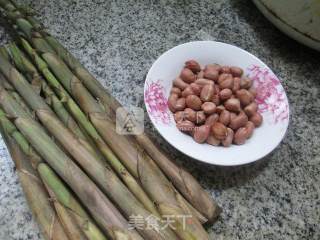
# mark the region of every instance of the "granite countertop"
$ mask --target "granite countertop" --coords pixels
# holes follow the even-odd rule
[[[176,0],[143,1],[63,0],[48,1],[42,0],[26,0],[40,13],[39,18],[46,24],[52,33],[58,37],[123,104],[143,106],[143,90],[144,76],[155,59],[163,52],[178,44],[194,40],[216,40],[236,45],[251,52],[267,63],[279,77],[287,92],[291,109],[291,116],[289,130],[283,142],[272,154],[255,164],[234,168],[224,168],[205,165],[188,158],[172,148],[153,130],[149,120],[146,123],[147,129],[166,151],[196,176],[204,187],[215,197],[224,210],[218,222],[208,228],[212,239],[247,239],[320,240],[320,91],[320,54],[297,43],[284,35],[268,22],[250,1],[242,0],[218,0],[214,1]],[[27,205],[11,161],[2,140],[0,142],[0,240],[37,240],[42,238]],[[4,29],[0,27],[0,43],[5,44],[10,38],[3,34]]]

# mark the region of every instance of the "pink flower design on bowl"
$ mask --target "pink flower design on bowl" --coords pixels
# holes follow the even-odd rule
[[[273,120],[275,124],[281,122],[288,120],[289,116],[289,108],[287,102],[286,96],[284,90],[281,85],[279,80],[268,68],[264,68],[260,66],[256,65],[251,65],[253,66],[248,67],[248,74],[247,76],[253,80],[254,86],[257,92],[256,101],[259,107],[259,113],[271,112],[273,116]]]

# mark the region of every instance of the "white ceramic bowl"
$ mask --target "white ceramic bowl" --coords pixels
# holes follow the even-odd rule
[[[225,166],[240,165],[253,162],[265,156],[278,146],[285,135],[289,121],[289,107],[287,97],[283,88],[279,80],[271,70],[259,59],[246,51],[234,46],[220,42],[208,41],[198,41],[183,44],[173,48],[166,52],[157,59],[152,66],[147,75],[144,88],[144,98],[147,111],[151,120],[155,127],[159,132],[170,144],[183,153],[197,160],[211,164]],[[223,65],[239,66],[245,70],[244,74],[252,78],[258,93],[256,100],[259,106],[259,112],[263,115],[264,121],[261,127],[256,129],[253,135],[245,144],[240,146],[234,145],[228,148],[212,146],[208,144],[198,144],[189,136],[180,132],[177,128],[172,114],[168,108],[167,101],[173,80],[178,76],[186,61],[192,59],[196,60],[203,66],[210,63],[217,63]]]

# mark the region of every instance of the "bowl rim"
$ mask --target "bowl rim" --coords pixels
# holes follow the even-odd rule
[[[191,158],[204,163],[217,166],[239,166],[244,165],[258,161],[265,157],[274,151],[280,144],[284,138],[286,136],[290,121],[290,106],[288,97],[284,88],[279,79],[279,82],[284,91],[285,97],[287,103],[288,109],[288,118],[285,124],[283,133],[281,134],[278,141],[274,145],[271,150],[260,157],[256,158],[248,156],[246,160],[238,163],[234,163],[222,162],[224,163],[210,162],[205,160],[191,155],[181,150],[169,139],[165,136],[163,132],[159,129],[158,125],[150,115],[151,114],[147,111],[149,119],[150,119],[152,124],[157,131],[162,137],[167,142],[173,147],[185,155]],[[150,73],[155,67],[159,59],[164,55],[180,47],[195,44],[204,43],[202,44],[212,43],[235,48],[241,51],[245,54],[247,54],[255,60],[255,62],[267,67],[270,71],[270,72],[276,76],[272,70],[261,60],[257,57],[251,53],[237,46],[230,44],[218,41],[205,40],[203,41],[192,41],[183,43],[173,47],[159,55],[150,68],[145,78],[143,97],[145,106],[148,111],[148,107],[145,100],[145,94]]]

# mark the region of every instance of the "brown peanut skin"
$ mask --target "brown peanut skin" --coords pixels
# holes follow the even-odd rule
[[[231,74],[227,73],[222,73],[219,77],[217,83],[220,84],[225,80],[229,78],[233,78],[233,76]]]
[[[241,109],[241,107],[240,100],[236,98],[231,98],[227,100],[224,104],[225,108],[230,111],[232,112],[236,112],[236,113],[240,111]]]
[[[241,77],[243,75],[243,71],[242,69],[238,67],[233,66],[230,68],[231,74],[235,77]]]
[[[257,93],[256,89],[252,86],[253,87],[250,87],[248,91],[252,94],[255,99],[257,94]]]
[[[222,105],[220,105],[216,107],[216,113],[221,114],[225,109],[226,108]]]
[[[175,107],[176,111],[183,111],[186,107],[186,99],[184,98],[179,98],[176,102]]]
[[[238,145],[242,145],[246,142],[247,138],[247,132],[246,128],[242,127],[240,128],[235,132],[234,139],[234,143]]]
[[[240,90],[241,87],[240,86],[241,79],[239,77],[235,77],[234,80],[234,85],[232,89],[233,93],[235,93],[239,90]]]
[[[246,114],[242,112],[238,115],[238,116],[232,119],[231,120],[229,126],[231,129],[236,130],[240,128],[245,126],[247,124],[248,120],[248,118]]]
[[[195,83],[191,83],[190,86],[190,87],[194,93],[194,95],[198,95],[196,96],[200,95],[202,87]]]
[[[189,86],[183,90],[181,94],[181,96],[185,98],[190,95],[195,95],[195,94],[192,89],[191,86]]]
[[[178,122],[176,125],[178,129],[182,132],[187,133],[192,133],[194,131],[194,127],[195,127],[194,123],[191,122],[187,120],[183,120],[185,121]]]
[[[180,89],[176,87],[172,87],[171,92],[170,90],[170,94],[176,94],[180,97],[182,92],[181,91]]]
[[[227,136],[227,127],[223,124],[219,122],[215,122],[215,124],[214,122],[211,128],[212,134],[216,139],[220,140],[224,140]]]
[[[204,72],[202,69],[197,75],[197,79],[205,78],[204,77]]]
[[[196,112],[196,122],[194,122],[198,125],[202,125],[201,124],[205,123],[206,119],[206,116],[204,112],[203,111],[200,111]]]
[[[240,86],[242,89],[249,89],[252,85],[252,80],[250,78],[246,77],[245,77],[241,79]]]
[[[248,117],[251,117],[252,116],[257,112],[258,108],[258,107],[257,103],[253,101],[253,102],[248,105],[244,108],[244,111]]]
[[[204,78],[209,79],[215,81],[217,81],[219,77],[219,72],[216,70],[212,68],[206,68],[204,71]]]
[[[208,144],[215,146],[219,146],[221,142],[221,141],[217,139],[211,134],[210,134],[206,141]]]
[[[212,102],[206,102],[202,104],[201,108],[204,112],[205,114],[209,115],[214,113],[216,109],[216,105]]]
[[[205,66],[205,70],[208,69],[213,69],[219,72],[220,74],[221,72],[221,66],[218,64],[209,64]]]
[[[185,62],[185,68],[186,68],[190,69],[193,73],[197,73],[201,71],[201,67],[199,63],[197,61],[193,60],[188,60],[190,61]]]
[[[221,103],[220,98],[218,94],[214,94],[212,98],[212,102],[217,106],[220,105],[220,101]]]
[[[196,80],[196,76],[190,69],[186,68],[184,68],[181,72],[180,77],[183,81],[189,84],[195,81]]]
[[[221,90],[224,89],[232,89],[234,85],[234,81],[233,77],[229,77],[227,78],[219,84],[219,86]]]
[[[207,117],[206,121],[205,122],[206,125],[212,126],[215,121],[216,123],[219,119],[219,115],[216,113],[213,114]]]
[[[221,71],[222,73],[226,73],[230,74],[231,72],[231,68],[228,66],[222,66]]]
[[[209,137],[210,131],[210,127],[206,125],[201,125],[203,126],[195,127],[193,135],[194,140],[198,143],[204,143],[207,139]]]
[[[188,84],[183,81],[179,76],[178,78],[176,78],[173,82],[173,86],[174,86],[180,89],[180,90],[184,90],[185,88],[189,86]]]
[[[257,112],[252,116],[250,117],[250,121],[253,122],[256,127],[260,127],[263,121],[263,118],[261,114]]]
[[[226,126],[228,126],[231,120],[230,112],[226,110],[223,110],[220,115],[219,120],[219,122],[225,125]]]
[[[194,110],[190,108],[186,108],[184,111],[184,117],[187,121],[188,120],[192,122],[196,122],[196,111],[194,111]]]
[[[206,85],[202,88],[200,95],[200,99],[204,102],[208,102],[212,100],[214,93],[214,86],[210,84]]]
[[[220,91],[219,96],[222,101],[224,101],[228,99],[232,96],[232,91],[229,89],[224,89]]]
[[[214,85],[214,82],[211,80],[206,79],[204,78],[200,78],[202,79],[198,79],[194,82],[197,84],[201,86],[201,87],[205,87],[204,86],[209,84]]]
[[[239,99],[242,106],[246,106],[250,104],[252,101],[253,103],[254,98],[253,96],[248,90],[244,89],[241,89],[236,92],[236,95],[238,99]]]
[[[254,123],[250,121],[248,121],[246,125],[245,126],[245,127],[247,131],[247,137],[248,139],[252,137],[255,127]]]
[[[198,96],[194,95],[190,95],[186,97],[186,105],[187,107],[192,109],[196,111],[200,110],[201,108],[202,103],[200,98]]]
[[[220,93],[220,89],[219,85],[215,84],[214,87],[214,94],[218,94],[217,95]]]
[[[177,94],[171,94],[168,99],[168,108],[169,108],[171,112],[175,113],[177,111],[176,108],[176,103],[178,99],[179,98]]]
[[[176,123],[183,121],[185,119],[184,115],[184,111],[179,111],[174,114],[174,118]]]
[[[227,135],[226,139],[222,141],[222,145],[225,147],[227,147],[231,146],[232,143],[234,138],[234,132],[231,128],[227,128]]]

